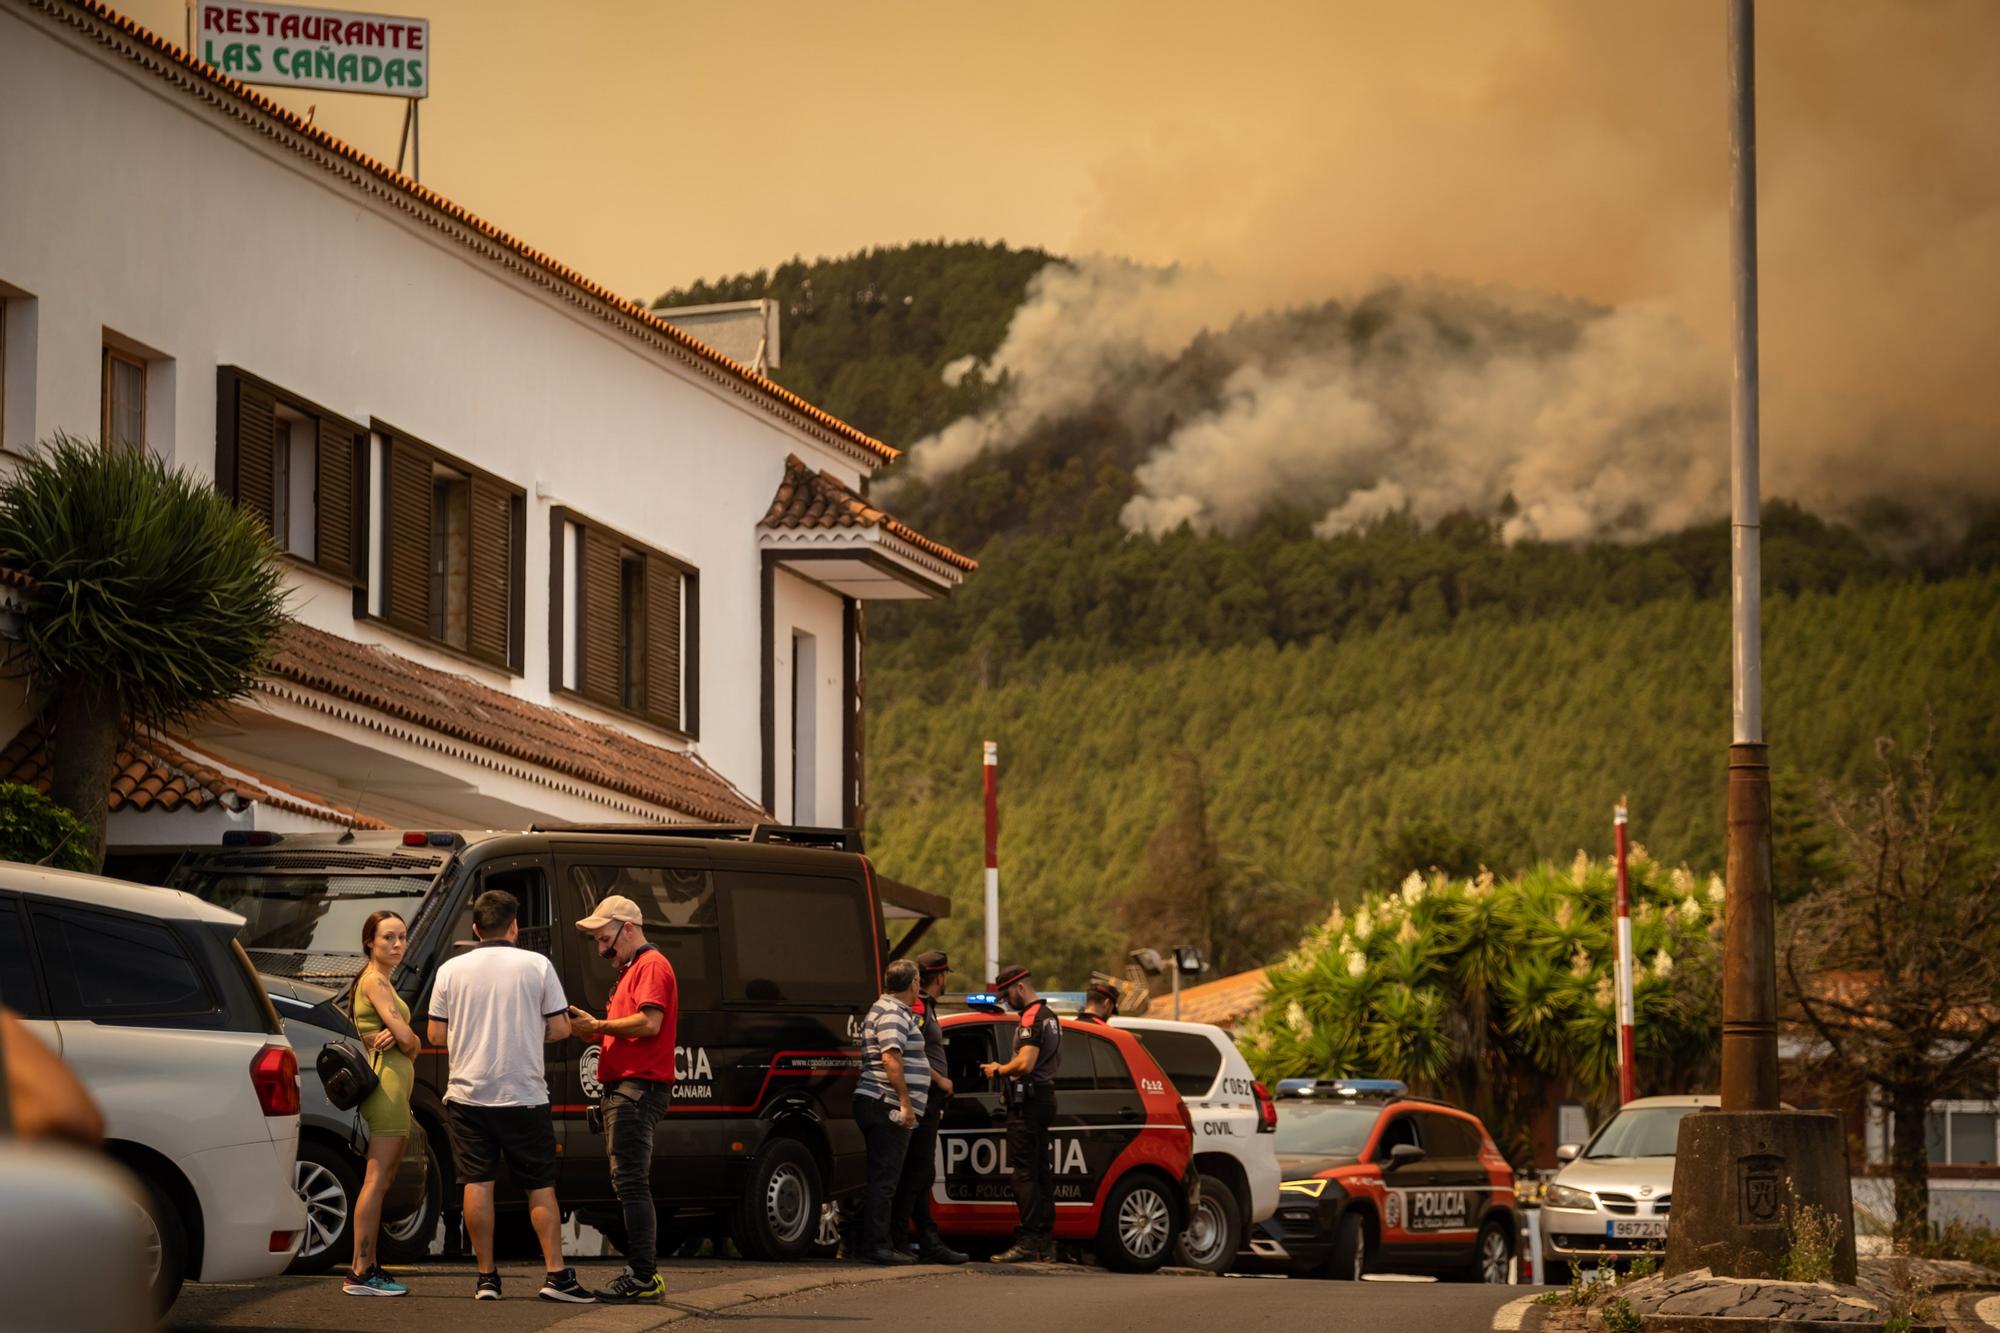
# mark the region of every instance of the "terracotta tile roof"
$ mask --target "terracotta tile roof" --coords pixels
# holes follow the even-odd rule
[[[376,830],[388,827],[381,821],[298,788],[230,764],[238,776],[227,774],[176,740],[151,733],[134,735],[121,745],[107,799],[108,811],[172,811],[184,808],[200,811],[217,804],[233,812],[258,803],[349,827]],[[0,781],[26,784],[46,793],[52,782],[52,765],[46,723],[38,720],[25,727],[0,753]]]
[[[968,572],[977,569],[979,563],[921,534],[866,500],[827,471],[816,472],[794,455],[787,457],[785,474],[761,525],[770,528],[817,529],[878,527],[942,560]]]
[[[1210,1023],[1230,1030],[1261,1006],[1266,988],[1266,971],[1260,968],[1182,989],[1181,996],[1181,1021]],[[1170,993],[1161,993],[1150,1000],[1145,1017],[1156,1019],[1171,1019],[1173,1015],[1173,999]]]
[[[0,566],[0,585],[25,591],[31,591],[36,586],[33,578],[21,570]]]
[[[897,459],[901,453],[714,349],[640,305],[617,294],[390,167],[338,139],[97,0],[28,0],[29,4],[75,25],[75,14],[87,15],[117,28],[168,65],[194,78],[211,91],[222,93],[265,120],[272,121],[344,160],[387,189],[432,208],[618,315],[635,322],[767,402],[793,411],[817,426],[885,462]]]
[[[377,647],[360,643],[297,623],[284,631],[270,675],[540,768],[548,769],[707,821],[738,822],[768,818],[761,808],[697,757],[647,742],[619,728],[586,720],[556,708],[529,702],[464,676],[420,664]]]

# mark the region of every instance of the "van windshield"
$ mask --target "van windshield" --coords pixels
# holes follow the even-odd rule
[[[432,876],[347,874],[300,870],[274,874],[196,873],[179,886],[197,897],[242,915],[246,922],[238,938],[260,972],[300,979],[344,979],[358,974],[362,966],[361,929],[372,912],[387,909],[412,922],[433,882]]]

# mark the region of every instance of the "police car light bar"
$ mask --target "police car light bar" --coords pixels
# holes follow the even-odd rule
[[[1408,1093],[1407,1085],[1400,1080],[1359,1078],[1321,1079],[1298,1077],[1282,1079],[1278,1082],[1277,1093],[1278,1097],[1323,1097],[1402,1096]]]
[[[968,993],[965,997],[966,1004],[970,1007],[976,1007],[997,1008],[1001,1007],[998,995],[994,993]]]

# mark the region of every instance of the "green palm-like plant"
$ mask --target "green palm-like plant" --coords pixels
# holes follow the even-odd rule
[[[266,528],[203,482],[142,453],[108,450],[59,434],[0,487],[0,563],[34,580],[17,667],[53,711],[51,797],[84,822],[94,864],[102,863],[109,788],[119,742],[131,725],[170,727],[249,691],[287,618],[282,560]]]
[[[1263,1077],[1368,1075],[1402,1078],[1424,1091],[1444,1091],[1483,1114],[1505,1143],[1519,1148],[1551,1081],[1568,1080],[1594,1100],[1608,1104],[1618,1085],[1611,914],[1614,877],[1608,864],[1580,859],[1568,867],[1538,866],[1502,882],[1483,872],[1471,882],[1413,876],[1391,892],[1366,894],[1350,915],[1338,910],[1270,973],[1267,1001],[1244,1043],[1247,1056]],[[1642,1083],[1676,1088],[1708,1083],[1717,1026],[1718,926],[1715,897],[1684,868],[1669,874],[1639,851],[1632,863],[1638,1051]]]

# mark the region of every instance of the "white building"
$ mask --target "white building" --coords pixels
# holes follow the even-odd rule
[[[535,820],[859,822],[861,624],[867,601],[945,596],[974,565],[865,503],[867,478],[896,452],[89,0],[0,0],[0,448],[17,457],[58,431],[150,450],[215,483],[266,520],[290,554],[298,623],[256,696],[178,736],[136,738],[111,795],[113,848],[212,840],[227,828],[522,827]],[[0,711],[0,778],[35,780],[46,761],[32,700]]]

